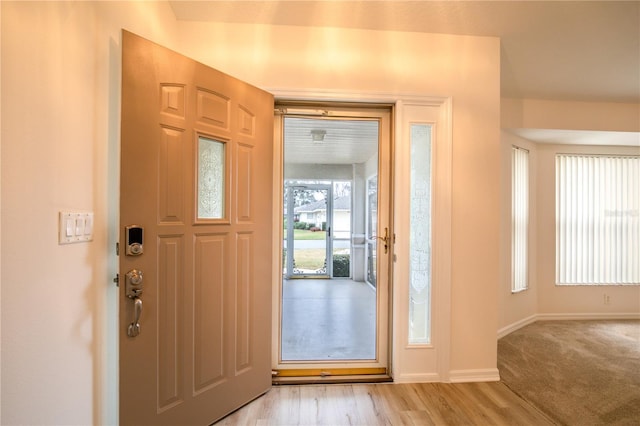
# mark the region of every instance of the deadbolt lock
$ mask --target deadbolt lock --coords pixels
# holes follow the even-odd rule
[[[125,278],[125,292],[126,296],[133,299],[141,296],[143,289],[143,274],[141,270],[134,269],[126,273]]]

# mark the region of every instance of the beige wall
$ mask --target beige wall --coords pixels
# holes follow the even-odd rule
[[[117,235],[120,41],[121,26],[267,89],[301,89],[453,96],[453,264],[450,368],[457,371],[495,369],[499,270],[500,156],[499,39],[487,38],[336,29],[176,23],[167,2],[70,2],[1,2],[2,9],[2,271],[2,424],[91,424],[116,422],[116,325],[113,321],[117,300],[112,280],[116,262],[112,249]],[[61,246],[57,244],[57,214],[66,209],[95,211],[95,237],[92,243]]]
[[[537,318],[605,318],[640,316],[640,286],[555,286],[555,153],[640,154],[640,147],[619,147],[567,145],[535,143],[512,134],[507,131],[502,131],[502,212],[501,235],[501,281],[499,294],[500,310],[498,333],[503,335]],[[511,204],[511,169],[510,150],[512,145],[517,145],[530,150],[530,206],[531,210],[530,249],[530,288],[526,291],[515,294],[510,293],[510,259],[511,233],[510,226]],[[610,304],[604,305],[604,294],[609,296]]]
[[[451,371],[496,369],[497,294],[498,282],[500,196],[500,157],[499,40],[495,38],[320,28],[179,22],[181,50],[190,56],[258,86],[273,89],[386,93],[406,93],[420,95],[453,96],[453,167],[452,260]]]
[[[538,231],[536,210],[537,166],[537,157],[536,144],[520,137],[511,134],[503,130],[501,136],[501,230],[500,239],[501,243],[499,301],[499,315],[498,330],[528,319],[537,314],[537,298],[538,294],[537,275],[538,267],[536,253]],[[529,202],[530,207],[529,228],[529,242],[528,246],[530,255],[529,272],[529,289],[516,293],[511,293],[511,200],[511,176],[512,170],[511,165],[512,145],[529,150],[530,167],[529,172],[530,183]]]
[[[501,128],[509,128],[579,130],[611,131],[626,132],[640,132],[640,104],[592,102],[583,102],[531,99],[517,99],[503,98],[501,112]]]
[[[505,146],[512,142],[500,136],[499,39],[490,38],[313,28],[209,24],[175,21],[169,5],[163,2],[1,2],[1,123],[1,220],[2,424],[83,424],[116,423],[116,310],[117,298],[111,281],[117,264],[112,250],[117,235],[119,118],[120,28],[125,28],[266,89],[364,92],[451,96],[453,100],[453,163],[451,369],[457,371],[491,369],[496,365],[496,328],[532,311],[532,298],[537,298],[537,313],[598,313],[638,311],[638,288],[610,288],[611,305],[602,306],[602,288],[555,288],[551,279],[549,232],[537,233],[538,289],[518,299],[504,291],[504,261],[504,228],[499,221],[504,217],[505,199],[499,181],[504,178]],[[548,128],[606,128],[610,130],[639,131],[637,106],[611,105],[619,113],[605,118],[599,105],[559,105],[516,100],[507,117],[513,128],[533,123]],[[95,238],[91,243],[62,246],[57,245],[57,214],[66,209],[95,211]],[[554,148],[544,146],[538,151],[538,230],[549,228],[549,159]]]
[[[554,145],[538,144],[538,156],[537,167],[539,171],[538,176],[537,201],[538,229],[537,263],[538,267],[538,313],[544,315],[559,315],[567,314],[575,316],[613,316],[621,314],[640,316],[640,286],[555,286],[555,153],[600,153],[640,155],[640,148],[628,147],[602,147]],[[609,305],[604,305],[604,294],[610,295]]]
[[[2,101],[1,163],[2,235],[2,370],[2,424],[116,424],[116,379],[117,353],[114,322],[117,299],[113,280],[116,270],[114,246],[117,235],[120,75],[120,29],[124,27],[173,47],[175,19],[167,3],[14,2],[2,1]],[[94,242],[68,245],[57,245],[59,210],[86,210],[95,212]]]

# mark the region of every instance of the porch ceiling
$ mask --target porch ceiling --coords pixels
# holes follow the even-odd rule
[[[378,143],[378,121],[364,120],[356,120],[286,117],[284,126],[285,144],[285,164],[351,164],[364,163],[377,153]],[[313,141],[313,133],[319,132],[323,136],[321,141]]]

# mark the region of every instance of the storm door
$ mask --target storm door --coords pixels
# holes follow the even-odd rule
[[[388,380],[388,354],[390,257],[392,252],[391,229],[391,107],[378,105],[321,105],[276,103],[276,139],[281,138],[282,154],[282,276],[277,305],[277,340],[274,345],[274,361],[275,381],[340,381],[363,377],[369,380]]]

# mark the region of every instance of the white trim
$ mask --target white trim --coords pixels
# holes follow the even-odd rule
[[[517,330],[537,321],[537,316],[535,314],[515,322],[498,330],[498,334],[497,338],[499,339]]]
[[[383,104],[390,107],[396,106],[397,96],[388,94],[366,93],[312,89],[291,90],[287,89],[265,89],[274,96],[274,102],[300,101],[317,102],[338,102],[360,103],[365,105],[369,103]],[[276,369],[284,368],[279,359],[280,332],[281,328],[279,314],[281,307],[281,286],[280,279],[275,277],[275,272],[272,285],[273,291],[272,305],[273,309],[272,318],[272,367]],[[363,368],[385,366],[388,372],[392,375],[393,367],[392,351],[393,345],[393,331],[389,328],[394,324],[391,315],[393,311],[390,307],[387,312],[382,315],[382,311],[378,310],[379,314],[377,320],[388,325],[385,329],[387,343],[378,344],[381,348],[386,346],[387,351],[378,350],[378,355],[371,365],[363,364]],[[279,156],[278,160],[280,169],[283,169],[283,157],[282,134],[274,135],[274,139],[280,136],[280,140],[274,140],[274,152],[277,148]],[[382,293],[388,293],[388,299],[393,300],[393,284],[391,278],[386,289],[378,282],[377,289]],[[394,143],[394,128],[396,124],[394,116],[389,114],[389,136]],[[308,364],[295,364],[300,368],[324,368],[321,363],[313,362]],[[393,184],[393,144],[390,153],[389,171],[391,184]],[[274,236],[273,247],[278,247],[283,238],[278,239]],[[274,214],[274,226],[281,228],[281,223],[277,222]],[[393,212],[389,212],[389,223],[393,223]],[[392,271],[393,265],[389,259],[389,270]],[[330,363],[332,367],[336,367],[340,364]],[[377,338],[383,340],[381,336],[380,331]],[[391,306],[389,302],[385,302],[385,306]],[[379,167],[378,175],[382,172]],[[389,194],[391,199],[393,194]],[[274,249],[274,254],[278,252]],[[382,330],[378,325],[378,330]]]
[[[408,171],[406,151],[409,141],[408,129],[410,118],[419,115],[424,120],[434,123],[434,155],[433,184],[437,190],[432,194],[434,203],[432,236],[434,247],[432,255],[432,276],[433,284],[431,298],[431,347],[406,347],[408,339],[408,264],[408,223],[399,216],[395,217],[396,225],[394,229],[398,237],[398,242],[394,248],[394,252],[397,257],[394,269],[394,346],[393,351],[394,377],[416,377],[413,372],[417,370],[421,374],[435,373],[441,382],[448,382],[450,363],[451,315],[451,228],[452,122],[452,99],[448,97],[426,97],[408,96],[399,98],[396,102],[396,175],[394,204],[397,211],[408,215],[408,199],[400,187],[408,178]]]
[[[640,312],[635,312],[631,313],[574,313],[538,314],[536,320],[539,321],[562,320],[605,320],[628,319],[640,319]]]
[[[449,373],[450,382],[454,383],[483,382],[500,381],[499,371],[496,367],[491,369],[480,369],[458,370],[451,370]]]
[[[436,373],[424,373],[422,374],[402,374],[398,376],[393,376],[394,383],[433,383],[442,382],[440,375]]]
[[[398,350],[403,346],[398,339],[402,334],[403,320],[397,321],[398,307],[397,303],[398,283],[390,283],[391,287],[392,306],[389,319],[392,328],[389,340],[391,358],[388,365],[395,380],[428,381],[447,381],[449,377],[451,329],[451,251],[452,171],[452,119],[453,109],[451,97],[422,96],[413,93],[395,92],[358,92],[317,89],[283,89],[267,88],[266,90],[273,94],[276,100],[349,102],[376,103],[395,105],[396,109],[393,119],[394,158],[402,132],[403,106],[430,106],[438,108],[438,118],[437,139],[442,142],[438,148],[446,161],[439,165],[438,175],[442,180],[437,182],[439,190],[434,196],[438,197],[438,208],[436,206],[434,227],[439,231],[434,234],[434,240],[439,244],[437,253],[434,252],[434,280],[438,279],[439,287],[432,295],[434,309],[432,313],[432,337],[437,345],[437,372],[403,375],[399,366]]]
[[[373,102],[389,104],[397,104],[398,101],[402,101],[406,105],[418,105],[445,106],[446,113],[450,116],[452,110],[451,105],[451,97],[425,96],[402,92],[357,92],[334,90],[312,89],[307,90],[275,89],[264,89],[274,95],[276,101],[292,100],[297,101],[316,101],[339,102]]]
[[[435,237],[434,244],[438,244],[440,248],[434,252],[434,280],[437,279],[441,284],[434,295],[437,306],[433,313],[439,318],[439,326],[434,330],[438,335],[440,346],[438,352],[439,375],[445,380],[451,377],[447,373],[450,367],[451,329],[451,310],[452,272],[452,198],[453,138],[452,134],[453,112],[452,98],[448,97],[441,100],[438,120],[440,124],[437,137],[441,142],[437,148],[440,152],[436,153],[442,161],[436,165],[438,192],[433,195],[437,197],[438,204],[435,211],[434,225],[438,227]]]
[[[506,326],[498,330],[497,334],[499,339],[517,330],[535,322],[540,321],[580,320],[609,320],[640,319],[640,312],[634,312],[632,313],[560,313],[550,314],[535,314]]]

